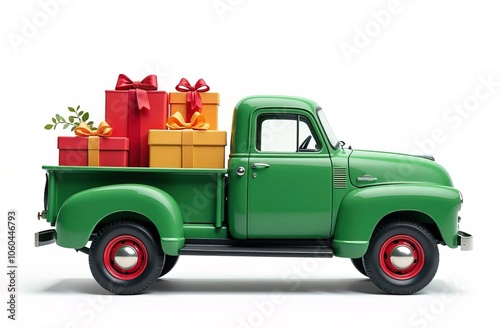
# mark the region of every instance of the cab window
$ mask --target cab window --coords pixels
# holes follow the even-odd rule
[[[257,120],[257,126],[256,147],[259,152],[316,152],[320,151],[321,147],[316,136],[309,120],[304,115],[286,114],[261,114]]]

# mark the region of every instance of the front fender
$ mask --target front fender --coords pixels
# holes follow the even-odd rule
[[[332,247],[336,256],[354,258],[359,258],[365,254],[373,231],[381,219],[392,213],[403,211],[419,212],[432,219],[439,229],[445,243],[452,248],[457,248],[458,223],[457,218],[460,205],[460,196],[458,191],[452,187],[435,185],[413,184],[399,184],[397,185],[386,185],[363,188],[354,190],[347,194],[341,204],[333,238]]]
[[[176,201],[167,193],[157,188],[151,186],[135,184],[120,184],[99,187],[90,189],[74,194],[63,203],[58,214],[56,225],[56,243],[63,247],[79,249],[85,246],[98,223],[102,220],[111,215],[123,212],[134,213],[150,220],[156,227],[159,233],[163,250],[167,255],[178,255],[178,250],[183,247],[184,243],[183,221],[180,209]]]

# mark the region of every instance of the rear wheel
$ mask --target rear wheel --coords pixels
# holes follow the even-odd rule
[[[164,254],[155,236],[150,232],[146,226],[132,221],[116,221],[107,225],[99,231],[90,248],[89,255],[89,265],[92,273],[95,279],[102,287],[115,294],[137,294],[142,292],[151,286],[157,279],[163,267],[164,261]]]
[[[416,223],[408,221],[393,221],[377,227],[372,236],[367,252],[363,258],[364,267],[368,276],[377,287],[391,294],[413,294],[428,285],[433,278],[437,270],[439,262],[439,254],[436,241],[432,234],[424,227]]]

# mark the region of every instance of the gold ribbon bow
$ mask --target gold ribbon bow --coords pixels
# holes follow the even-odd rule
[[[99,125],[97,130],[93,131],[90,128],[85,122],[81,122],[74,132],[77,136],[87,137],[90,136],[96,136],[107,137],[111,136],[113,130],[109,125],[107,122],[103,121]]]
[[[107,122],[103,121],[98,126],[97,130],[93,131],[90,128],[85,122],[81,122],[74,132],[77,136],[84,137],[88,137],[88,144],[87,148],[88,154],[88,166],[99,166],[99,148],[100,150],[99,141],[99,137],[107,137],[111,136],[113,130]]]
[[[168,118],[167,127],[173,130],[182,130],[186,129],[201,130],[208,130],[211,124],[206,123],[206,119],[204,115],[197,111],[191,116],[191,122],[187,123],[184,118],[182,114],[179,112],[174,113],[173,115]]]

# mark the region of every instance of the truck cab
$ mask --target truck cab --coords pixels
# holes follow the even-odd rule
[[[326,239],[332,237],[335,215],[334,199],[343,197],[334,195],[333,167],[346,167],[350,150],[344,150],[339,147],[333,133],[328,136],[325,131],[331,131],[321,109],[314,104],[297,99],[288,99],[285,103],[281,97],[255,97],[243,99],[236,108],[228,167],[230,197],[228,199],[229,216],[228,220],[231,237],[242,239],[318,239]]]
[[[253,96],[242,99],[234,108],[228,169],[199,169],[68,167],[45,166],[48,176],[44,210],[38,214],[56,228],[35,234],[37,246],[56,242],[59,246],[77,249],[89,255],[89,264],[95,280],[107,290],[119,294],[136,294],[145,290],[174,267],[180,255],[216,255],[336,257],[349,258],[360,273],[369,277],[380,289],[393,294],[412,294],[424,288],[434,277],[439,263],[438,244],[465,250],[472,250],[472,236],[458,229],[460,218],[458,214],[463,202],[462,194],[454,188],[449,173],[430,156],[418,156],[350,149],[336,138],[321,107],[313,101],[296,97],[270,96]],[[90,208],[83,216],[81,208]]]

